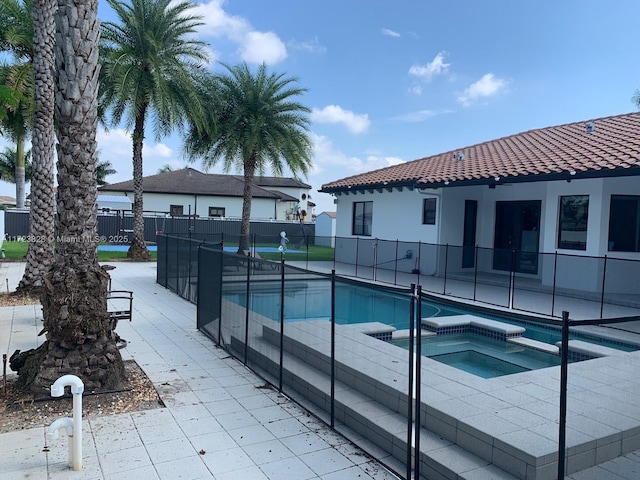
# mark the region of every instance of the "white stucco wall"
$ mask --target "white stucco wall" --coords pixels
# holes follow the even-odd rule
[[[478,204],[476,242],[479,247],[490,249],[494,248],[496,201],[541,201],[539,251],[545,253],[538,258],[538,276],[544,284],[552,285],[554,280],[555,262],[554,254],[558,251],[560,265],[555,277],[557,287],[578,288],[589,291],[599,291],[602,287],[603,258],[577,258],[581,256],[604,257],[640,260],[640,253],[628,252],[608,252],[608,227],[611,195],[640,195],[640,180],[636,177],[610,178],[498,185],[495,189],[487,186],[451,187],[440,189],[427,189],[422,192],[406,190],[390,192],[386,190],[337,196],[336,236],[353,238],[352,233],[353,202],[373,201],[372,237],[360,237],[359,245],[355,247],[354,242],[344,241],[336,245],[336,255],[342,251],[345,257],[354,256],[357,247],[359,256],[368,251],[368,245],[377,239],[461,246],[463,241],[464,200],[476,200]],[[589,195],[589,209],[586,250],[557,249],[560,196]],[[628,272],[631,264],[610,259],[607,264],[607,290],[623,291],[626,284],[640,282],[640,268]],[[437,225],[422,225],[422,201],[427,195],[438,199]],[[432,256],[442,266],[442,252],[425,244],[421,256]],[[479,270],[492,271],[491,251],[478,260]],[[379,255],[387,255],[382,241],[377,251]],[[461,249],[451,248],[448,257],[461,253]],[[421,264],[421,270],[430,270],[433,266]]]
[[[331,247],[335,247],[336,223],[336,219],[324,211],[317,216],[315,224],[315,241],[316,245]]]
[[[234,217],[239,218],[242,214],[242,198],[238,197],[225,197],[194,195],[162,194],[152,193],[144,193],[144,211],[169,212],[170,205],[182,205],[184,215],[189,214],[189,207],[192,215],[198,215],[201,217],[208,217],[209,207],[218,207],[225,208],[225,217]],[[275,219],[277,202],[273,199],[253,198],[252,204],[251,218],[260,219]],[[130,193],[126,195],[133,200],[134,195]],[[278,219],[284,219],[281,215]],[[118,195],[114,191],[113,195]]]

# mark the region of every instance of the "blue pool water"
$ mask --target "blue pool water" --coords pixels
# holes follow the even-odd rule
[[[350,324],[368,322],[378,322],[392,326],[399,330],[409,329],[409,299],[405,296],[380,288],[352,284],[338,281],[336,285],[336,294],[335,311],[337,324]],[[285,322],[302,321],[310,319],[330,319],[331,314],[330,295],[330,280],[323,278],[294,282],[290,281],[285,284],[284,306]],[[253,282],[250,293],[250,310],[276,321],[280,321],[280,281]],[[554,345],[561,340],[561,330],[548,326],[520,322],[510,319],[494,318],[497,320],[524,327],[524,337]],[[426,301],[422,303],[422,318],[465,314],[470,312]],[[223,294],[224,298],[242,306],[246,305],[246,283],[225,284]],[[637,350],[637,348],[612,343],[606,339],[592,338],[571,334],[570,338],[585,340],[602,345],[628,351]]]
[[[517,345],[508,342],[500,341],[486,337],[469,333],[442,335],[422,338],[422,355],[445,364],[484,378],[490,378],[560,365],[560,357],[558,356]],[[391,343],[402,348],[409,349],[409,339],[392,340]]]

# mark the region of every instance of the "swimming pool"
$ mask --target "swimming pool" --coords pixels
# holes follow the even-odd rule
[[[386,289],[338,281],[336,285],[336,323],[345,324],[372,322],[380,322],[402,330],[409,328],[409,301],[408,297]],[[285,284],[285,321],[303,321],[309,319],[330,318],[330,281],[325,279],[290,281]],[[250,300],[250,309],[273,320],[280,320],[280,281],[252,282]],[[550,344],[554,344],[561,340],[561,330],[550,325],[543,325],[520,321],[500,316],[492,315],[486,317],[527,328],[524,337]],[[422,318],[468,314],[469,311],[428,301],[422,301]],[[246,303],[246,285],[242,283],[234,285],[226,284],[223,294],[226,299],[242,306]],[[591,338],[591,342],[628,351],[638,350],[635,346],[615,344],[605,339]],[[573,333],[571,339],[586,339],[584,335],[580,335]]]
[[[479,335],[468,333],[461,334],[439,335],[428,337],[423,337],[421,341],[422,355],[445,364],[484,378],[490,378],[560,365],[560,357],[555,355],[528,348],[508,342],[493,339]],[[389,342],[401,348],[408,349],[409,345],[409,339],[400,339]]]

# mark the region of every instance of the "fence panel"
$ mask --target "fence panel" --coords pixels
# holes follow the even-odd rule
[[[510,258],[511,253],[507,253],[506,251],[483,248],[477,248],[476,263],[477,261],[477,279],[475,283],[475,300],[488,304],[508,307],[510,303],[511,262],[504,264],[506,258]],[[503,262],[499,265],[504,265],[507,269],[496,273],[494,268],[495,262]]]
[[[444,293],[445,283],[446,245],[441,245],[422,243],[418,243],[416,253],[417,257],[416,262],[416,273],[418,274],[415,284],[423,284],[423,290],[440,294]],[[404,284],[409,286],[409,283]]]
[[[156,275],[156,279],[157,283],[165,287],[166,289],[167,285],[167,237],[163,235],[159,235],[157,242],[157,254]]]
[[[604,258],[559,254],[557,260],[557,265],[555,278],[556,290],[554,305],[554,315],[558,316],[563,310],[570,311],[573,317],[580,318],[599,318],[601,309],[604,265]],[[577,298],[581,302],[576,302]]]
[[[554,312],[554,288],[553,281],[555,274],[556,255],[539,253],[524,252],[520,254],[520,259],[524,254],[533,263],[537,266],[537,274],[534,278],[534,276],[516,273],[513,277],[512,304],[513,308],[523,311],[547,315],[552,315]],[[560,311],[556,311],[556,316],[559,316]]]
[[[607,257],[604,264],[604,290],[602,298],[602,313],[601,317],[608,318],[625,316],[638,314],[638,299],[640,299],[640,261],[628,260],[611,258]]]
[[[199,261],[197,291],[197,328],[205,333],[218,343],[220,340],[219,335],[221,312],[222,290],[222,252],[219,247],[202,246],[198,249]]]
[[[399,337],[408,338],[410,313],[410,299],[408,295],[385,289],[372,289],[360,283],[336,280],[335,307],[336,326],[335,331],[335,429],[349,438],[354,433],[367,441],[363,448],[382,449],[392,455],[384,461],[400,474],[406,471],[408,426],[407,415],[409,411],[410,399],[408,395],[410,355],[407,344],[400,338],[400,348],[389,343],[395,329],[403,333]]]

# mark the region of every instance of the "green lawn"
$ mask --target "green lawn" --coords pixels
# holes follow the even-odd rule
[[[309,247],[308,256],[304,246],[300,248],[301,253],[295,253],[288,250],[284,255],[285,260],[296,261],[334,261],[334,248],[311,245]],[[261,258],[268,260],[274,260],[279,261],[282,254],[279,252],[259,252]]]
[[[5,251],[5,257],[9,260],[24,260],[26,256],[28,246],[28,242],[24,241],[12,241],[10,242],[4,241],[1,248]],[[99,262],[118,260],[122,260],[127,258],[127,252],[113,251],[98,251],[98,258]],[[150,252],[152,259],[157,259],[157,252],[154,251]]]

